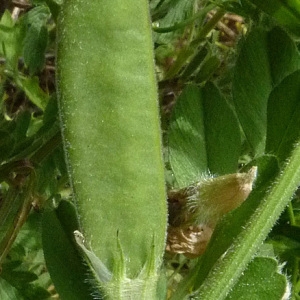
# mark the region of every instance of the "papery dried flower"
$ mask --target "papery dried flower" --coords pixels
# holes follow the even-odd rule
[[[217,223],[222,216],[228,212],[236,208],[247,198],[251,191],[253,183],[256,177],[257,167],[253,167],[246,173],[237,173],[216,177],[206,178],[192,185],[182,189],[169,191],[168,195],[169,213],[169,223],[167,245],[166,250],[175,253],[183,253],[187,256],[197,256],[203,253],[214,229]]]
[[[211,237],[213,230],[209,227],[205,225],[200,225],[196,226],[190,226],[186,228],[176,227],[169,226],[168,231],[167,245],[166,250],[172,253],[180,253],[185,254],[188,258],[193,258],[203,254]]]

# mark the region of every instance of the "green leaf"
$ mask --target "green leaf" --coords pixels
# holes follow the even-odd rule
[[[0,150],[1,148],[0,157],[0,161],[3,161],[9,157],[12,152],[14,148],[15,143],[15,139],[14,138],[8,131],[0,130]]]
[[[24,91],[29,100],[42,110],[46,108],[49,98],[49,96],[40,88],[39,83],[39,79],[36,77],[22,77],[20,76],[16,78],[16,82],[20,88]]]
[[[15,24],[9,11],[5,11],[5,12],[2,16],[0,23],[0,55],[6,58],[6,68],[11,71],[15,71],[17,67],[18,59],[21,54],[22,50],[23,37],[24,31],[23,33],[22,28],[19,24]]]
[[[277,20],[278,23],[284,26],[296,35],[299,36],[300,28],[300,5],[298,0],[248,0],[268,14]]]
[[[2,261],[7,250],[15,227],[16,219],[20,210],[24,203],[24,193],[21,194],[17,189],[10,188],[7,192],[3,198],[1,202],[0,219],[0,260]]]
[[[221,63],[220,59],[215,55],[213,55],[208,58],[208,59],[204,61],[199,70],[195,76],[195,81],[199,83],[201,83],[205,81],[208,81],[220,65]]]
[[[183,91],[178,99],[173,111],[168,136],[169,156],[170,164],[177,182],[180,187],[186,186],[192,183],[202,173],[207,171],[207,156],[205,144],[204,117],[203,112],[201,92],[195,85],[188,85]]]
[[[218,89],[213,84],[209,83],[203,89],[203,109],[205,133],[205,143],[207,151],[207,166],[211,173],[220,175],[232,173],[236,172],[238,165],[238,160],[241,148],[241,140],[239,124],[234,113]]]
[[[184,79],[186,79],[192,75],[199,67],[203,62],[203,60],[207,57],[208,53],[209,55],[207,47],[203,46],[196,52],[196,53],[186,67],[183,72],[181,76]]]
[[[166,3],[160,6],[160,11],[165,8],[165,13],[162,18],[156,20],[157,24],[161,27],[169,27],[177,24],[182,22],[192,16],[194,8],[194,1],[177,0],[170,4],[165,5]],[[184,26],[181,30],[177,30],[172,32],[160,34],[154,33],[154,41],[159,44],[166,44],[174,41],[174,39],[182,34],[185,29]],[[154,17],[155,19],[155,14]]]
[[[20,292],[14,287],[11,285],[5,280],[1,278],[0,279],[0,295],[1,299],[18,299],[23,300],[24,298]]]
[[[91,293],[99,293],[92,287],[90,272],[88,266],[84,264],[84,262],[77,249],[73,234],[74,231],[79,229],[79,226],[76,213],[75,208],[70,202],[65,201],[61,201],[57,209],[55,210],[48,209],[44,211],[42,226],[42,237],[44,254],[48,270],[56,288],[63,300],[84,299],[94,299]]]
[[[30,25],[34,26],[39,27],[43,24],[46,24],[47,21],[50,17],[50,13],[48,8],[41,0],[41,3],[30,10],[24,15],[24,20],[22,21],[26,22],[26,25]]]
[[[15,278],[18,278],[18,285],[23,285],[27,283],[31,282],[37,279],[37,275],[34,274],[34,273],[27,271],[14,271],[5,273],[1,276],[3,277],[8,281],[14,281]],[[6,267],[4,263],[3,265]],[[6,271],[5,268],[4,271]]]
[[[251,300],[255,299],[264,300],[277,300],[282,299],[286,291],[287,285],[287,278],[282,274],[280,274],[280,270],[277,262],[275,259],[268,257],[255,257],[253,261],[251,261],[247,268],[236,284],[233,289],[226,298],[226,300]]]
[[[30,300],[41,299],[39,300],[45,299],[49,299],[50,295],[48,291],[41,287],[34,284],[38,277],[33,273],[29,271],[26,272],[22,271],[16,271],[9,269],[11,268],[4,263],[0,280],[0,295],[1,299],[23,299]]]
[[[49,8],[51,12],[51,14],[55,21],[56,22],[60,11],[60,7],[62,3],[62,0],[45,0],[45,1]]]
[[[28,66],[30,74],[33,74],[41,70],[44,64],[45,58],[45,52],[48,40],[48,31],[46,26],[47,22],[50,17],[49,9],[44,5],[40,5],[30,10],[24,17],[22,21],[27,28],[25,37],[23,45],[23,53],[25,64]]]
[[[299,139],[300,131],[300,105],[299,101],[300,97],[300,71],[297,71],[286,77],[272,92],[268,101],[268,120],[267,135],[266,152],[277,155],[282,162],[288,157],[295,143]]]
[[[20,231],[10,251],[8,256],[2,265],[2,269],[0,283],[0,295],[1,299],[24,299],[28,300],[43,299],[47,299],[51,296],[47,290],[50,284],[50,279],[49,275],[45,270],[45,264],[41,247],[41,232],[40,230],[41,214],[34,212],[29,215],[29,217]],[[7,297],[3,296],[4,290],[7,294],[11,293],[14,294],[18,293],[19,297]],[[44,282],[40,279],[43,278]]]
[[[294,43],[286,33],[281,28],[275,28],[269,32],[259,29],[250,32],[246,39],[242,44],[234,71],[233,88],[233,97],[237,114],[248,141],[254,154],[263,154],[265,148],[267,125],[267,104],[269,96],[274,87],[285,77],[300,68],[300,56]]]
[[[45,52],[48,40],[48,32],[46,26],[31,26],[27,32],[26,36],[24,40],[24,48],[23,50],[24,60],[29,69],[29,74],[33,74],[39,71],[43,68],[45,59]]]
[[[19,143],[24,140],[26,139],[28,130],[30,124],[31,118],[31,113],[28,111],[24,111],[19,114],[15,120],[14,120],[16,124],[15,128],[14,133],[15,140]]]
[[[219,91],[213,84],[209,83],[204,88],[200,89],[193,85],[187,86],[178,99],[174,109],[169,130],[169,160],[177,182],[181,188],[196,181],[201,174],[209,172],[221,175],[236,172],[238,159],[240,153],[241,141],[238,123],[233,112],[221,95]]]
[[[299,257],[300,257],[300,239],[299,235],[300,231],[299,227],[294,227],[290,228],[289,225],[285,227],[283,227],[283,232],[280,232],[280,234],[273,234],[271,236],[268,240],[267,242],[272,245],[273,248],[276,255],[281,257],[281,261],[287,261],[287,264],[291,264],[291,262]],[[275,232],[276,233],[276,229]]]

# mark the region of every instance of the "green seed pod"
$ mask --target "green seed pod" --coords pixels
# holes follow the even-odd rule
[[[119,256],[118,241],[123,249],[126,278],[135,279],[144,269],[149,259],[155,261],[151,269],[152,273],[144,277],[135,288],[146,295],[145,299],[155,298],[156,275],[160,267],[165,247],[167,220],[167,211],[161,143],[161,137],[151,26],[148,1],[124,0],[102,1],[64,0],[58,26],[57,69],[59,104],[64,144],[70,178],[81,227],[80,230],[86,239],[89,250],[106,266],[107,274],[115,269],[115,258]],[[122,278],[113,275],[114,291],[122,295]],[[148,285],[146,290],[142,285]]]

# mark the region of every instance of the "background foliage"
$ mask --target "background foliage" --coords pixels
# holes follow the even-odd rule
[[[233,244],[241,229],[251,217],[266,192],[266,188],[283,169],[299,137],[299,125],[300,67],[299,44],[300,7],[297,1],[260,1],[150,0],[149,4],[151,13],[162,123],[166,169],[166,185],[170,188],[186,186],[198,180],[201,174],[229,174],[257,165],[259,171],[254,194],[245,204],[224,219],[218,227],[206,253],[200,259],[187,259],[184,255],[165,255],[165,266],[168,299],[183,299],[191,291],[196,291],[205,280],[207,275],[222,253]],[[1,100],[0,133],[0,264],[2,268],[0,280],[0,299],[55,299],[59,298],[51,281],[43,256],[41,230],[41,217],[62,200],[71,198],[61,141],[55,90],[55,53],[56,21],[61,2],[57,0],[41,1],[33,0],[28,2],[5,1],[1,4],[0,37],[0,92]],[[256,257],[226,299],[253,299],[254,294],[260,299],[280,299],[285,288],[287,275],[291,285],[291,300],[300,298],[299,267],[299,200],[297,191],[288,207],[277,222],[263,245],[259,247]],[[263,275],[257,282],[256,277],[257,272]],[[254,287],[249,294],[249,286]]]

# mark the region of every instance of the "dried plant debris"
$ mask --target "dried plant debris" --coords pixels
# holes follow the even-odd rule
[[[172,190],[168,192],[169,217],[169,225],[166,251],[173,253],[182,253],[189,257],[196,257],[203,254],[210,239],[213,231],[217,223],[222,216],[228,212],[238,207],[247,198],[251,191],[253,183],[256,177],[257,167],[253,167],[246,173],[236,173],[217,177],[207,178],[185,188],[177,190]]]

